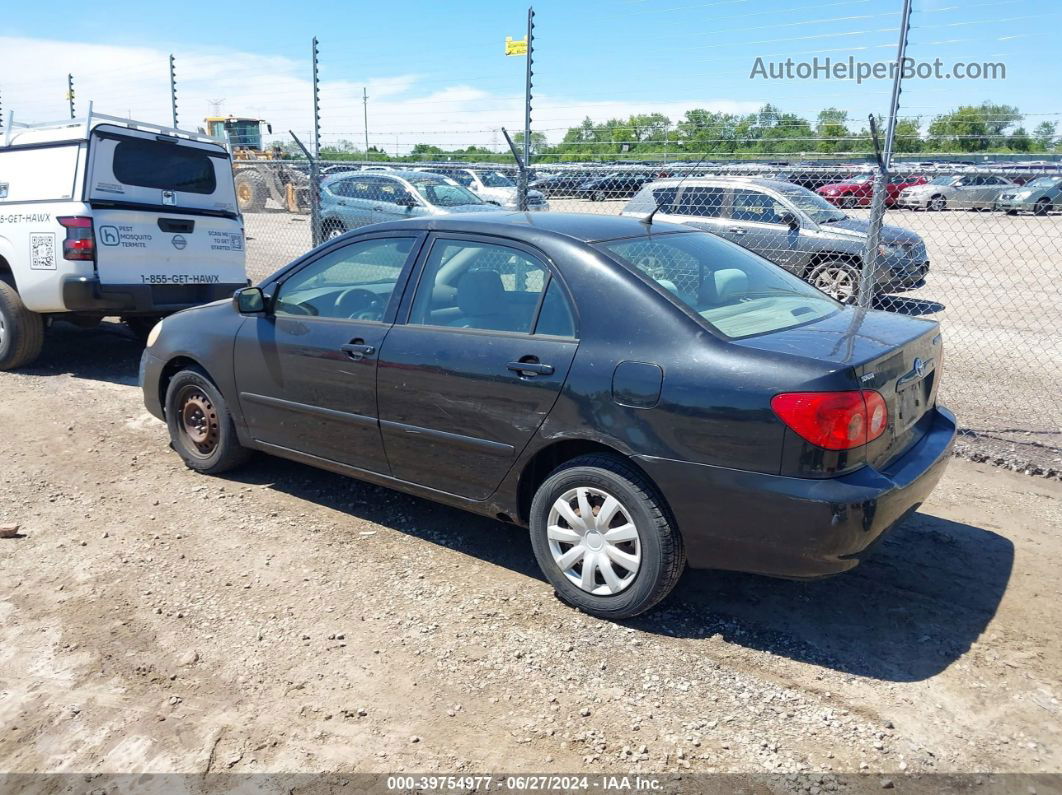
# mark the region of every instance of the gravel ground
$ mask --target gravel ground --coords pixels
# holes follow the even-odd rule
[[[1062,351],[1059,307],[1062,303],[1062,214],[1040,217],[961,211],[934,213],[893,210],[888,212],[885,222],[915,230],[926,240],[932,267],[925,287],[887,299],[906,312],[940,320],[945,331],[947,356],[941,396],[972,434],[967,440],[973,456],[1002,461],[1007,467],[1062,473],[1062,409],[1056,397],[1062,393]],[[261,278],[310,248],[309,217],[277,212],[247,215],[248,265],[252,278]],[[626,203],[621,201],[591,202],[574,199],[552,199],[552,210],[618,214]],[[853,216],[866,218],[867,210],[852,210]]]
[[[0,460],[0,523],[19,523],[18,536],[0,540],[0,768],[9,772],[183,772],[592,771],[859,772],[1062,772],[1062,600],[1056,564],[1062,551],[1062,485],[956,459],[922,511],[887,538],[874,557],[851,574],[816,583],[795,583],[729,573],[689,572],[663,609],[626,625],[599,621],[562,606],[537,572],[525,531],[263,455],[227,478],[209,478],[187,471],[168,448],[164,426],[144,412],[135,383],[138,346],[118,327],[107,324],[92,332],[57,326],[42,361],[22,373],[0,373],[0,430],[6,445]]]

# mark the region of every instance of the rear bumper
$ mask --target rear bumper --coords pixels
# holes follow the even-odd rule
[[[236,290],[246,286],[246,282],[222,284],[158,285],[126,284],[101,284],[96,278],[74,277],[63,281],[62,300],[67,311],[101,314],[144,315],[167,314],[191,307],[230,297]]]
[[[813,578],[839,573],[854,568],[883,534],[918,508],[937,484],[948,462],[956,431],[955,418],[947,409],[937,408],[931,430],[912,448],[882,471],[867,467],[839,478],[805,479],[736,470],[644,456],[636,458],[666,497],[684,538],[690,567],[728,569],[791,578]]]

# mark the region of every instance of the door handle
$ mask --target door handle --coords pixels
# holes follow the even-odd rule
[[[367,356],[372,355],[375,351],[375,346],[365,344],[360,340],[355,340],[350,343],[342,345],[339,349],[346,353],[351,360],[360,360]]]
[[[736,227],[730,227],[727,231],[736,235],[743,235],[747,232],[744,229]]]
[[[524,377],[533,377],[536,375],[550,375],[554,373],[554,367],[551,365],[534,362],[517,361],[508,363],[507,367],[510,371],[514,371]]]

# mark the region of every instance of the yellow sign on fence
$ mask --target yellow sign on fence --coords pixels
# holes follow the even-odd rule
[[[505,56],[521,56],[527,54],[527,39],[513,40],[511,37],[507,36],[505,42]]]

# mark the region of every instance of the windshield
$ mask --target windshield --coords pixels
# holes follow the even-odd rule
[[[928,183],[935,185],[949,185],[958,180],[960,177],[952,176],[939,176],[934,178]]]
[[[1027,183],[1024,187],[1029,188],[1049,188],[1062,182],[1062,177],[1057,177],[1041,176]]]
[[[834,206],[812,191],[794,185],[783,188],[779,191],[782,195],[817,223],[823,223],[842,220],[846,218],[846,214],[837,210]]]
[[[666,290],[674,299],[692,309],[714,330],[732,339],[779,331],[820,319],[839,311],[839,304],[805,282],[759,256],[709,234],[697,232],[663,234],[603,242],[597,246],[620,263]]]
[[[482,183],[487,187],[512,187],[516,185],[508,176],[496,171],[489,171],[487,172],[479,172],[479,176]]]
[[[225,129],[231,144],[234,148],[261,149],[261,138],[260,123],[256,120],[252,121],[225,122]]]
[[[431,205],[439,207],[450,207],[474,204],[485,204],[482,200],[473,193],[464,187],[441,180],[420,179],[422,180],[409,180],[420,196]]]

